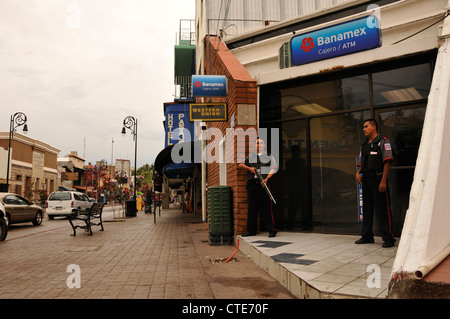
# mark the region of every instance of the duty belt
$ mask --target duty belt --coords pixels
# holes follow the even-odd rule
[[[260,181],[259,180],[258,178],[250,178],[252,179],[248,179],[247,182],[248,184],[252,183],[256,183]]]

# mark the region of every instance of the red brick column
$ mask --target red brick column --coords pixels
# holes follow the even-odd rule
[[[242,128],[245,132],[248,128],[253,128],[257,131],[257,126],[246,126],[238,125],[237,120],[237,104],[252,104],[257,105],[257,89],[256,80],[252,78],[248,72],[235,56],[231,53],[223,42],[218,37],[206,36],[204,74],[209,75],[226,75],[228,84],[228,94],[226,98],[205,98],[205,102],[218,103],[227,103],[228,121],[224,122],[207,122],[208,128],[217,128],[221,130],[222,136],[226,136],[226,129],[232,126],[230,120],[234,114],[234,129]],[[237,154],[244,152],[247,156],[249,147],[247,142],[244,149],[236,150],[236,143],[237,139],[234,135],[227,137],[227,143],[232,142],[234,146],[226,151],[227,173],[227,185],[232,188],[233,202],[234,234],[238,235],[246,232],[247,212],[247,208],[246,171],[238,170]],[[220,168],[218,163],[210,163],[207,167],[207,180],[208,186],[220,185]],[[213,148],[218,149],[219,140],[212,140],[207,143]]]

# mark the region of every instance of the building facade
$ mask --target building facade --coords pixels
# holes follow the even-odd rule
[[[312,1],[198,1],[196,9],[197,47],[196,68],[198,74],[227,75],[229,86],[227,99],[229,114],[227,123],[208,123],[208,127],[219,127],[224,135],[226,128],[236,127],[239,110],[236,104],[246,103],[255,105],[256,122],[250,126],[259,132],[266,128],[269,151],[278,153],[279,170],[273,178],[273,192],[278,204],[274,206],[276,225],[279,229],[344,234],[359,234],[361,230],[359,190],[355,182],[356,160],[363,140],[362,123],[366,118],[374,118],[379,122],[380,133],[391,139],[394,156],[389,179],[393,232],[396,237],[401,236],[398,259],[393,270],[396,274],[413,271],[437,256],[446,256],[450,239],[442,227],[448,227],[443,208],[449,204],[445,196],[436,197],[449,176],[443,166],[445,147],[441,142],[445,133],[446,109],[448,105],[448,31],[450,3],[446,0]],[[227,165],[226,183],[233,187],[235,235],[245,231],[246,208],[245,174],[238,171],[236,158]],[[247,90],[233,86],[232,71],[238,68],[245,74]],[[208,185],[219,184],[217,164],[208,164]],[[232,95],[251,100],[232,102]]]
[[[132,178],[130,160],[124,159],[116,159],[115,166],[115,173],[117,176],[119,183],[120,184],[121,184],[123,188],[127,190],[131,190],[132,186],[132,181],[131,176]]]
[[[273,190],[280,203],[274,207],[279,229],[314,230],[324,232],[357,234],[361,227],[358,213],[357,192],[354,176],[359,148],[364,138],[361,128],[363,119],[376,118],[380,124],[380,131],[391,139],[395,148],[395,159],[390,176],[393,201],[393,228],[396,235],[400,235],[409,201],[409,194],[415,166],[437,52],[440,27],[444,18],[446,1],[358,1],[339,1],[328,7],[325,1],[315,9],[307,4],[318,1],[302,1],[304,13],[294,16],[279,16],[282,21],[270,23],[264,27],[232,36],[228,34],[202,34],[199,27],[199,38],[203,38],[203,50],[198,44],[197,61],[202,69],[196,70],[205,74],[224,74],[240,67],[252,84],[251,91],[229,87],[228,104],[230,118],[238,118],[237,110],[232,103],[257,105],[257,119],[254,128],[278,129],[279,140],[268,139],[269,147],[276,146],[279,156],[279,170],[273,179]],[[350,28],[353,21],[362,21],[365,26],[358,28],[367,33],[370,29],[371,17],[376,17],[379,42],[372,48],[331,57],[325,50],[316,54],[315,60],[297,62],[295,56],[303,52],[296,40],[322,33],[322,42],[327,40],[327,34],[337,37],[339,33],[333,29],[337,26]],[[233,20],[248,17],[251,10],[256,10],[262,21],[276,20],[267,13],[267,2],[261,1],[261,6],[251,7],[248,1],[243,1],[242,12],[231,3],[227,17],[218,17],[217,24],[224,27]],[[212,21],[214,5],[210,7],[199,0],[197,27]],[[358,46],[356,37],[339,44],[342,46]],[[222,131],[236,124],[228,122],[208,126],[223,125]],[[235,95],[243,97],[236,102],[229,101]],[[213,164],[207,170],[216,176]],[[335,46],[328,45],[328,50],[336,50]],[[299,149],[299,157],[291,152]],[[215,182],[208,177],[208,185]],[[230,55],[228,60],[219,55]],[[233,178],[230,169],[227,177]],[[206,6],[201,15],[201,5]],[[235,59],[235,63],[229,63],[229,59]]]
[[[85,160],[78,156],[78,151],[72,151],[64,157],[58,158],[57,162],[58,168],[58,172],[60,177],[58,187],[69,189],[79,189],[83,191],[85,190],[85,171],[84,166]]]
[[[9,192],[13,192],[32,200],[40,198],[36,193],[41,190],[45,191],[49,194],[56,189],[58,180],[57,161],[57,157],[60,150],[43,142],[15,132],[11,144],[9,178]],[[0,132],[0,180],[6,184],[9,132]]]

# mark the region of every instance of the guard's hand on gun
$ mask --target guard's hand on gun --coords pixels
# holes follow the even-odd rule
[[[267,184],[268,178],[267,178],[263,180],[260,174],[258,174],[259,172],[256,167],[251,167],[249,168],[250,172],[259,177],[260,181],[262,187],[264,187],[264,184],[268,185]]]
[[[362,177],[360,173],[358,172],[360,171],[356,172],[355,177],[356,181],[361,185],[362,185]]]
[[[276,202],[267,185],[268,177],[265,178],[267,179],[263,179],[261,173],[256,169],[254,170],[257,176],[260,181],[261,185],[265,190],[272,202],[273,201],[276,205]]]
[[[264,180],[261,178],[259,178],[260,180],[261,185],[264,189],[265,184],[267,185],[268,178],[264,179]],[[251,168],[251,172],[259,177],[262,175],[260,175],[258,173],[257,168],[253,167]]]

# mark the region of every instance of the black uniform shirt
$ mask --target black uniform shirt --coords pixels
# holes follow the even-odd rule
[[[377,173],[382,172],[383,166],[386,160],[393,160],[393,154],[391,144],[388,138],[378,135],[370,144],[367,139],[363,144],[361,150],[359,154],[357,165],[361,167],[362,166],[361,172],[368,171],[376,171]],[[379,162],[378,165],[373,165],[374,162]],[[364,149],[366,149],[366,154],[364,154]]]
[[[259,155],[255,153],[251,153],[245,160],[245,165],[249,166],[250,167],[255,167],[260,170],[259,171],[264,179],[266,178],[272,168],[276,170],[278,167],[274,157],[272,155],[265,153],[259,154]],[[247,174],[247,181],[248,181],[258,177],[257,176],[249,172]]]

